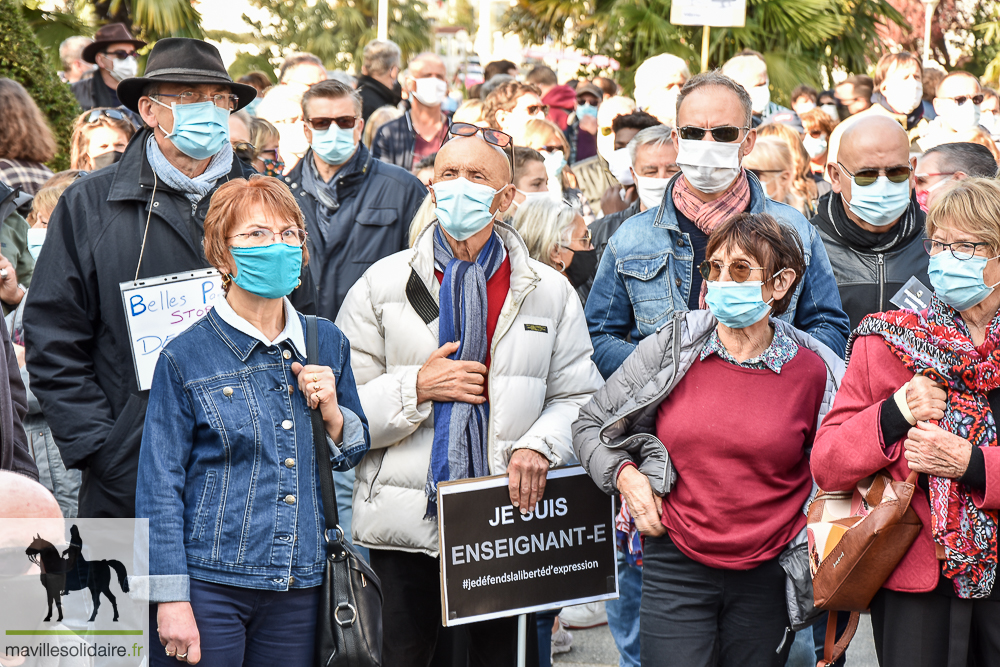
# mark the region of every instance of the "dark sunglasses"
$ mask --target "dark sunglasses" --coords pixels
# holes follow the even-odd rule
[[[359,118],[352,116],[344,116],[335,118],[316,118],[306,119],[305,123],[310,126],[313,130],[320,131],[324,131],[330,128],[331,124],[335,124],[341,129],[351,129],[355,127]]]
[[[965,105],[966,101],[970,100],[976,105],[980,105],[984,100],[984,95],[982,94],[972,96],[961,96],[950,98],[943,98],[952,100],[959,106]]]
[[[854,173],[847,170],[839,161],[837,165],[854,180],[857,185],[862,187],[874,184],[882,172],[893,183],[901,183],[909,179],[911,172],[911,167],[908,165],[891,167],[882,169],[878,168],[863,168]]]
[[[232,146],[235,154],[242,160],[248,162],[252,162],[254,158],[255,148],[253,144],[244,141],[240,141],[233,144]]]
[[[113,51],[108,51],[102,52],[108,56],[112,56],[119,60],[123,60],[129,57],[138,57],[138,53],[134,50],[128,51],[120,49]]]
[[[746,260],[737,260],[729,264],[713,260],[705,260],[699,266],[699,270],[704,280],[713,282],[718,281],[724,268],[728,267],[730,277],[734,282],[741,283],[747,281],[750,277],[752,270],[764,270],[764,267],[758,267],[750,265]]]
[[[540,113],[548,115],[549,110],[549,105],[543,104],[541,105],[534,105],[527,107],[527,113],[532,116]]]
[[[717,142],[730,143],[738,141],[741,131],[751,129],[748,127],[722,126],[709,129],[691,126],[685,126],[678,129],[681,138],[687,140],[702,140],[709,131],[712,135],[713,139]]]
[[[550,146],[542,146],[537,149],[538,152],[550,153],[563,150],[563,145],[552,145]]]
[[[512,145],[512,139],[510,135],[500,131],[487,128],[483,128],[472,124],[460,122],[452,123],[449,129],[449,134],[454,136],[469,137],[474,136],[481,132],[485,141],[490,144],[502,148],[506,148]]]
[[[94,109],[87,115],[86,120],[87,123],[92,123],[104,116],[117,120],[124,120],[132,124],[132,122],[130,118],[122,112],[115,109]]]

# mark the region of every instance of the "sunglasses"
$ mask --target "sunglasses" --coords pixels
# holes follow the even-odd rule
[[[252,162],[254,158],[255,148],[253,144],[243,141],[234,143],[232,145],[234,153],[242,160],[248,162]]]
[[[121,50],[107,51],[103,52],[104,55],[111,56],[119,60],[123,60],[129,57],[138,57],[138,54],[136,50],[127,51],[119,49]]]
[[[864,187],[875,183],[881,173],[884,173],[891,183],[902,183],[909,179],[911,172],[911,168],[909,165],[884,168],[863,168],[854,173],[849,172],[841,163],[837,163],[841,170],[848,174],[858,186]]]
[[[726,264],[716,260],[705,260],[699,266],[699,270],[704,280],[712,282],[718,281],[721,276],[723,269],[728,267],[730,277],[734,282],[741,283],[746,282],[750,277],[752,270],[764,270],[765,267],[753,266],[744,260],[737,260],[731,263]]]
[[[124,113],[115,109],[93,109],[86,117],[86,123],[92,123],[104,116],[117,120],[124,120],[132,124],[131,119]]]
[[[527,107],[527,113],[532,116],[536,115],[540,113],[548,115],[549,109],[549,105],[544,104],[540,105],[534,105]]]
[[[354,116],[344,116],[333,118],[316,118],[306,119],[305,123],[310,126],[313,130],[320,131],[324,131],[330,128],[331,124],[335,124],[341,129],[351,129],[355,127],[359,118]]]
[[[563,145],[552,145],[550,146],[543,146],[536,149],[539,152],[550,153],[563,150]]]
[[[711,129],[691,126],[685,126],[678,129],[681,138],[687,140],[702,140],[709,131],[716,142],[729,143],[736,142],[739,138],[741,131],[751,129],[747,127],[724,126],[712,128]]]
[[[502,148],[506,148],[512,145],[512,137],[506,133],[488,128],[480,127],[472,124],[461,122],[457,122],[452,124],[449,130],[449,134],[454,136],[469,137],[473,136],[481,132],[485,141],[490,144]]]
[[[970,100],[976,105],[980,105],[984,100],[984,95],[982,94],[972,96],[961,96],[950,98],[943,98],[952,100],[959,106],[965,105],[966,101]]]

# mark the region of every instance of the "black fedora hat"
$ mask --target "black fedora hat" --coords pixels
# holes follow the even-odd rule
[[[134,48],[138,49],[146,45],[145,41],[138,40],[132,35],[124,23],[113,23],[100,27],[94,35],[94,41],[85,48],[82,53],[82,60],[91,63],[95,63],[96,55],[112,44],[119,43],[131,43]]]
[[[186,38],[165,38],[156,42],[148,57],[144,76],[125,79],[119,83],[116,91],[119,101],[127,108],[138,113],[138,102],[147,86],[156,83],[200,84],[216,84],[228,86],[238,98],[236,110],[244,108],[256,97],[257,91],[251,86],[233,82],[226,70],[219,52],[216,47],[202,40]]]

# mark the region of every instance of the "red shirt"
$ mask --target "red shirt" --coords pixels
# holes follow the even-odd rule
[[[815,352],[801,347],[795,357],[782,366],[781,373],[740,367],[713,355],[696,362],[658,409],[655,433],[665,446],[678,475],[676,485],[663,501],[662,522],[676,546],[689,557],[706,566],[732,570],[748,570],[776,557],[806,524],[801,510],[811,491],[810,465],[805,450],[812,442],[827,380],[826,366]]]
[[[420,134],[415,132],[415,137],[413,163],[414,172],[419,162],[438,151],[447,135],[449,128],[449,123],[447,117],[442,116],[442,126],[440,131],[429,141],[425,140]]]
[[[487,281],[487,338],[488,344],[485,364],[488,372],[491,362],[491,353],[492,343],[502,308],[510,289],[511,267],[509,256],[506,256],[496,273]],[[435,270],[435,275],[440,285],[443,278],[443,273]],[[484,394],[488,400],[488,386],[484,383]]]

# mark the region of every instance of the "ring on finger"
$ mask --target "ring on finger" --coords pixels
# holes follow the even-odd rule
[[[175,653],[170,651],[169,649],[165,649],[165,652],[168,657],[172,657],[175,656]]]
[[[317,374],[313,374],[312,379],[314,383],[315,383],[319,381],[319,378]]]
[[[186,653],[178,653],[176,656],[176,658],[180,660],[185,659],[186,659],[188,654]]]

